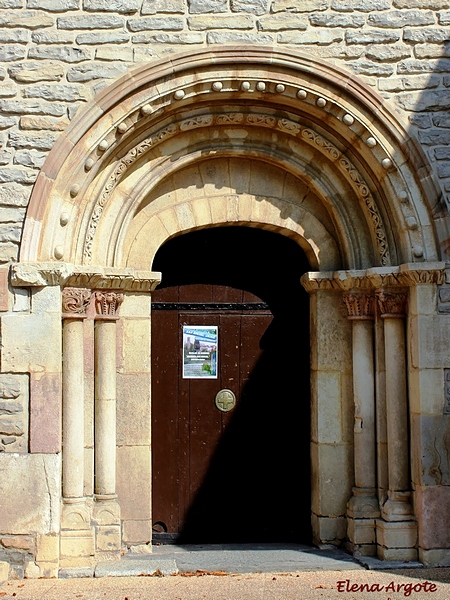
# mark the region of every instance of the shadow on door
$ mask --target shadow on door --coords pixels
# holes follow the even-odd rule
[[[309,317],[308,296],[298,281],[309,265],[301,248],[292,240],[275,233],[246,227],[224,227],[198,231],[172,239],[160,248],[152,268],[163,273],[162,283],[151,299],[157,303],[162,299],[172,298],[173,311],[179,311],[178,319],[171,319],[179,334],[169,333],[170,318],[165,317],[167,326],[155,325],[152,348],[153,382],[153,520],[156,531],[178,534],[179,543],[311,542],[310,513],[310,451]],[[241,377],[236,406],[230,413],[220,413],[214,403],[214,396],[224,381],[197,382],[181,379],[181,352],[179,329],[185,313],[189,314],[190,322],[208,323],[225,316],[235,316],[237,348],[241,355],[250,331],[254,332],[254,360],[250,371]],[[204,429],[203,439],[198,440],[198,418],[214,421],[213,444],[208,443],[208,429]],[[220,352],[226,344],[219,327],[219,369],[226,369],[226,362],[237,357],[231,352]],[[172,347],[169,355],[175,358],[177,365],[162,360],[160,354],[165,331]],[[189,289],[194,292],[195,302],[180,303]],[[224,299],[241,298],[240,302],[216,302]],[[160,311],[154,311],[153,320],[158,318]],[[197,463],[190,459],[195,452]]]

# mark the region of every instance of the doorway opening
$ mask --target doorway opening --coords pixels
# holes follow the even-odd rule
[[[156,255],[152,268],[162,272],[162,282],[152,297],[152,506],[154,539],[160,541],[176,540],[181,543],[311,542],[309,319],[308,296],[300,284],[300,277],[309,267],[305,254],[296,242],[277,233],[243,226],[209,228],[175,237],[162,246]],[[196,329],[216,332],[215,372],[211,367],[212,345],[195,348],[196,339],[189,338],[190,347],[186,350],[186,333]],[[211,365],[186,378],[186,355]],[[227,401],[223,407],[215,397],[222,390]]]

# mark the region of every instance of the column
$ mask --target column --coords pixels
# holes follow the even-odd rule
[[[94,336],[95,342],[94,352],[95,358],[95,431],[94,435],[95,443],[94,457],[95,469],[95,493],[94,520],[96,527],[96,552],[114,552],[120,550],[121,543],[120,528],[120,514],[116,493],[116,323],[119,307],[123,300],[123,293],[108,291],[96,291],[94,295],[96,315],[95,332]]]
[[[93,552],[93,539],[91,527],[91,514],[90,503],[84,496],[84,400],[84,327],[83,322],[91,297],[91,291],[87,289],[67,287],[62,291],[63,338],[62,342],[63,358],[62,379],[63,401],[63,459],[62,463],[63,477],[63,500],[61,524],[60,557],[60,567],[89,566]]]
[[[407,394],[405,331],[405,319],[407,307],[407,292],[403,290],[387,290],[383,289],[376,292],[381,317],[384,322],[386,377],[387,442],[388,456],[388,498],[382,508],[382,519],[377,522],[377,532],[378,554],[383,558],[389,560],[414,560],[418,555],[414,547],[417,539],[417,527],[411,502],[409,462],[409,428]]]
[[[65,288],[63,292],[63,368],[62,372],[63,384],[63,498],[82,498],[84,485],[84,342],[83,321],[86,317],[86,310],[91,294],[89,289]]]
[[[353,392],[355,413],[354,420],[354,459],[355,485],[352,496],[347,506],[348,523],[347,528],[350,549],[363,555],[376,555],[375,534],[375,518],[379,516],[379,507],[376,495],[376,457],[374,361],[373,328],[375,297],[373,293],[366,291],[355,291],[344,294],[343,298],[348,312],[348,319],[352,321]]]

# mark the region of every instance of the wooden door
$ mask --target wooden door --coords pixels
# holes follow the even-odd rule
[[[152,406],[153,526],[160,537],[173,536],[184,542],[309,541],[309,436],[303,438],[298,421],[298,407],[293,397],[286,394],[286,386],[279,382],[284,368],[278,357],[291,350],[273,340],[273,317],[267,305],[251,293],[225,286],[203,284],[168,287],[153,295],[152,329]],[[216,379],[182,379],[182,333],[185,326],[218,326],[218,369]],[[222,389],[229,389],[236,395],[237,403],[231,412],[222,412],[215,404],[216,394]],[[304,480],[300,484],[294,480],[302,453],[304,463],[301,469]],[[307,369],[296,364],[296,376]],[[292,371],[292,356],[287,358],[288,368]],[[301,510],[306,505],[306,517]],[[300,411],[305,419],[304,406]],[[297,421],[293,431],[292,422]]]

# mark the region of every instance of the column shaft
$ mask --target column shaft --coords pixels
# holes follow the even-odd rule
[[[84,344],[83,323],[81,319],[63,319],[63,497],[68,498],[83,498],[84,480],[84,361],[83,348]]]
[[[386,318],[384,322],[386,367],[386,399],[387,403],[388,459],[389,487],[390,491],[405,491],[409,489],[409,474],[408,429],[405,344],[404,320],[399,318]]]
[[[374,370],[373,343],[373,322],[369,320],[353,320],[353,382],[355,409],[355,432],[354,436],[355,472],[355,485],[359,488],[376,489],[376,473],[375,468],[376,462],[375,425]]]
[[[109,321],[97,320],[95,328],[95,493],[102,496],[114,495],[116,490],[116,325],[115,321]]]

